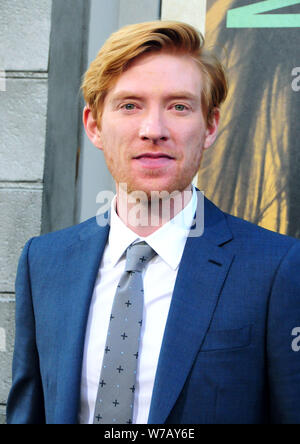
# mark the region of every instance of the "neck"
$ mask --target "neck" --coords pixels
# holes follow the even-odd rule
[[[176,191],[171,193],[165,192],[151,192],[150,196],[143,192],[135,191],[128,193],[117,185],[117,193],[116,212],[125,225],[141,237],[146,237],[156,231],[176,216],[179,212],[183,210],[190,201],[192,196],[192,188],[190,184],[186,189],[180,192]]]

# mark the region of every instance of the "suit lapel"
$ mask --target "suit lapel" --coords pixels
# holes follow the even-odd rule
[[[163,340],[155,381],[148,423],[164,423],[175,403],[181,391],[211,322],[221,290],[233,259],[233,255],[229,254],[219,246],[231,240],[232,236],[223,213],[207,200],[205,208],[205,230],[203,236],[188,238],[179,269],[175,285]],[[217,245],[211,241],[217,239]]]
[[[59,330],[64,332],[63,337],[57,338],[60,343],[60,353],[58,359],[58,381],[56,405],[56,423],[76,423],[77,419],[80,393],[82,364],[85,334],[91,298],[93,293],[94,285],[109,232],[109,226],[100,229],[95,220],[79,234],[78,240],[65,250],[61,263],[65,265],[61,270],[61,276],[57,276],[57,282],[61,282],[62,287],[60,289],[63,295],[59,309]]]

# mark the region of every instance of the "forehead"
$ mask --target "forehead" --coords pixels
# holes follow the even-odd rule
[[[175,93],[178,91],[185,91],[200,98],[203,84],[201,69],[195,60],[189,55],[183,55],[163,53],[150,53],[138,57],[130,64],[126,71],[121,74],[109,92],[109,96],[114,96],[122,93],[122,91],[137,93],[149,93],[153,94],[157,93],[161,94],[166,93],[166,94]]]

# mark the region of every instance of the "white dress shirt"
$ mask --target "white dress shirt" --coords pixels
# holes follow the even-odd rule
[[[133,423],[140,424],[147,424],[158,360],[172,295],[180,261],[182,256],[190,226],[192,222],[197,205],[197,194],[193,186],[192,198],[183,210],[174,218],[146,238],[141,238],[124,224],[115,211],[116,197],[112,200],[111,211],[111,224],[108,242],[105,248],[98,275],[96,280],[89,313],[85,341],[81,385],[81,394],[79,420],[80,424],[92,424],[107,333],[113,301],[117,286],[125,267],[126,260],[125,255],[127,247],[136,240],[144,240],[158,253],[148,264],[143,273],[144,289],[144,306],[143,321],[141,333],[136,386],[134,397],[134,408]]]

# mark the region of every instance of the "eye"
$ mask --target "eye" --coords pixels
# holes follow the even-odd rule
[[[186,110],[187,108],[185,105],[181,104],[176,104],[174,107],[176,111],[180,111],[181,112]]]
[[[136,105],[132,103],[128,103],[124,105],[123,104],[122,108],[128,111],[130,111],[134,110],[136,106],[134,106]]]

